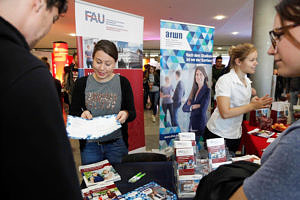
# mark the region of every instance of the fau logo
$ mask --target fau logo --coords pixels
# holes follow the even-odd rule
[[[97,13],[86,10],[85,13],[85,20],[87,21],[99,23],[99,24],[103,24],[105,20],[105,17],[103,13],[101,18],[101,16],[100,13]]]

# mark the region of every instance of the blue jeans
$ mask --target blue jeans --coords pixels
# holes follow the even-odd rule
[[[165,113],[164,122],[167,122],[167,111],[169,110],[170,115],[171,123],[175,120],[173,120],[174,115],[173,110],[173,105],[172,103],[170,104],[162,104],[162,108],[164,113]]]
[[[94,163],[107,159],[111,163],[121,163],[124,156],[128,154],[128,150],[123,139],[121,138],[120,138],[110,143],[106,143],[102,144],[97,142],[86,142],[86,143],[84,147],[81,151],[81,157],[82,165],[85,165]]]
[[[177,103],[174,102],[173,105],[173,112],[174,114],[173,119],[172,126],[175,126],[173,127],[178,126],[179,128],[178,119],[178,111],[181,105],[181,102]]]

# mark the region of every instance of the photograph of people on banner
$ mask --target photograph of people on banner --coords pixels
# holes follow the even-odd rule
[[[203,135],[208,115],[207,113],[210,99],[210,91],[211,91],[208,80],[207,69],[211,66],[199,66],[195,65],[187,70],[163,70],[161,73],[160,104],[161,128],[175,128],[179,132],[195,132],[197,136]]]
[[[213,45],[213,38],[214,28],[206,26],[169,21],[165,20],[161,20],[161,59],[160,63],[161,67],[160,82],[160,140],[159,142],[161,150],[172,147],[175,138],[179,132],[196,132],[197,144],[203,135],[207,120],[210,115],[211,78],[213,57],[212,55]]]

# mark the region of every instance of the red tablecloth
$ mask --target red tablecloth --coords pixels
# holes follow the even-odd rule
[[[249,121],[243,121],[242,126],[242,131],[241,146],[244,146],[246,155],[247,154],[253,154],[258,156],[261,157],[263,152],[262,150],[263,150],[271,143],[267,143],[267,138],[265,138],[248,134],[247,132],[248,132],[258,127],[254,126],[250,126],[249,124]],[[277,134],[275,134],[271,137],[276,137]]]

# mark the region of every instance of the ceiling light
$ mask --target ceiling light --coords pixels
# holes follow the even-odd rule
[[[232,32],[233,35],[236,35],[240,32]]]
[[[213,18],[217,20],[222,20],[226,18],[226,16],[222,15],[218,15]]]
[[[69,36],[75,37],[76,35],[76,33],[70,33]]]
[[[218,50],[222,50],[222,47],[217,47]]]

